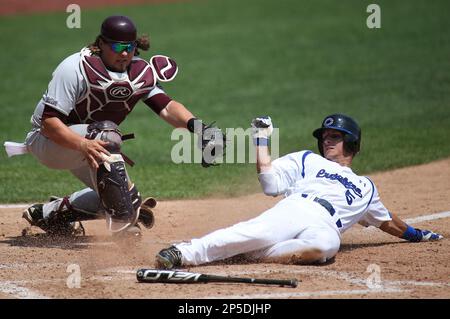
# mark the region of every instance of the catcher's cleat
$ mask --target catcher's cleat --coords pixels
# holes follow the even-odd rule
[[[73,230],[71,235],[74,236],[85,236],[86,234],[83,224],[79,221],[75,222],[71,222],[70,225],[71,226]]]
[[[30,223],[30,225],[39,227],[39,224],[42,223],[43,217],[43,204],[33,204],[33,205],[29,207],[25,210],[23,212],[22,217]]]
[[[154,215],[151,209],[155,207],[157,203],[155,199],[151,197],[147,197],[149,198],[144,199],[140,207],[138,222],[142,224],[145,228],[149,229],[153,227],[154,225]]]
[[[81,222],[69,222],[65,221],[63,217],[61,217],[57,214],[55,214],[51,217],[46,219],[43,216],[43,204],[34,204],[23,212],[22,217],[29,222],[31,226],[35,226],[40,228],[48,234],[50,235],[63,236],[74,236],[85,235],[85,230]]]
[[[176,267],[180,267],[182,264],[182,255],[180,251],[174,246],[161,250],[155,257],[156,258],[155,267],[159,269],[172,269]]]
[[[152,197],[148,197],[144,199],[142,203],[142,206],[147,206],[151,208],[152,208],[156,207],[157,203],[157,201]]]
[[[153,227],[154,225],[154,217],[153,213],[149,208],[145,206],[141,206],[139,215],[138,222],[142,224],[145,228],[149,229]]]

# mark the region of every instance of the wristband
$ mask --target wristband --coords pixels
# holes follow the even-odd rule
[[[199,119],[195,118],[192,118],[188,120],[186,126],[188,130],[192,133],[201,134],[201,131],[202,133],[204,127],[206,127],[206,125],[202,123],[203,122]],[[200,122],[201,123],[201,126],[202,127],[195,127],[200,125],[196,124],[196,123]],[[197,131],[195,130],[196,128],[197,130]]]
[[[421,241],[423,236],[421,231],[412,227],[408,225],[407,224],[407,229],[402,236],[402,238],[407,240],[411,242],[419,242]]]
[[[187,123],[187,129],[192,133],[194,133],[194,126],[196,118],[192,118],[188,120]]]
[[[253,140],[253,144],[256,146],[268,146],[269,142],[269,139],[267,138],[254,138]]]

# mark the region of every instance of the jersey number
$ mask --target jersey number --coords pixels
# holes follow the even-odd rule
[[[347,202],[350,206],[353,202],[353,201],[356,197],[352,194],[351,195],[350,190],[347,190],[345,193]]]

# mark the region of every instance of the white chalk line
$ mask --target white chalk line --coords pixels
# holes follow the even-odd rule
[[[278,293],[256,294],[231,295],[217,296],[213,297],[207,296],[200,299],[212,299],[210,298],[219,299],[273,299],[277,298],[282,299],[293,298],[297,297],[297,298],[330,296],[360,295],[370,294],[401,293],[410,292],[408,290],[393,288],[379,289],[365,289],[343,290],[333,290],[311,291],[307,292],[285,293]]]
[[[428,215],[424,215],[412,218],[405,219],[404,221],[409,224],[413,224],[418,223],[424,221],[428,221],[433,220],[450,217],[450,211],[445,211],[447,212],[442,212],[434,214]]]
[[[121,266],[117,267],[112,267],[101,269],[96,270],[96,272],[110,274],[114,273],[125,274],[131,274],[131,273],[135,274],[137,269],[138,268],[124,266]],[[140,268],[144,268],[146,267],[142,267]]]
[[[33,268],[52,267],[65,267],[70,263],[54,263],[50,262],[48,263],[4,263],[0,264],[0,269],[16,269],[16,270]]]
[[[404,293],[409,292],[409,290],[394,288],[382,288],[380,289],[361,289],[339,290],[325,290],[315,291],[293,292],[283,292],[263,294],[250,294],[236,295],[214,296],[215,297],[208,296],[200,299],[212,299],[210,298],[219,299],[277,299],[299,298],[331,296],[361,295],[372,294],[399,293]]]
[[[75,246],[110,246],[116,244],[113,242],[87,242],[83,243],[74,243]]]
[[[287,274],[302,274],[317,275],[328,276],[333,277],[340,280],[344,280],[352,284],[367,286],[367,280],[359,278],[347,272],[339,271],[328,270],[312,269],[304,268],[306,269],[294,269],[278,270]],[[407,281],[397,281],[387,280],[381,279],[381,285],[384,286],[394,288],[399,285],[425,286],[444,287],[450,287],[450,283],[443,282]],[[243,275],[255,274],[255,271],[238,271],[227,275],[232,275],[236,276]],[[256,272],[258,274],[273,273],[273,270],[265,270]]]
[[[7,281],[13,284],[19,285],[40,284],[53,284],[62,283],[67,281],[67,278],[56,278],[52,279],[29,279],[21,280]],[[136,275],[132,275],[134,276],[122,276],[118,277],[108,276],[101,276],[81,277],[81,281],[87,282],[92,281],[102,281],[106,282],[115,281],[129,281],[135,279],[136,281]]]
[[[29,203],[31,204],[21,203],[19,204],[0,204],[0,209],[15,208],[27,208],[33,204]]]
[[[14,282],[10,281],[0,281],[0,292],[11,296],[15,298],[22,299],[51,299],[50,297],[43,295],[38,292],[18,285]]]
[[[120,245],[120,243],[112,241],[110,242],[92,242],[80,243],[76,243],[73,245],[84,246],[103,246]],[[171,243],[172,242],[168,241],[148,240],[138,240],[137,243],[140,244],[147,244],[145,243],[152,244],[157,244],[170,245]]]

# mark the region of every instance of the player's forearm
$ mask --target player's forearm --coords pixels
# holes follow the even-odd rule
[[[194,117],[194,116],[190,111],[186,109],[184,105],[176,101],[172,100],[160,113],[159,116],[164,120],[171,125],[176,128],[186,128],[187,123],[190,119]]]
[[[392,220],[390,221],[384,222],[380,227],[380,229],[394,236],[402,238],[402,237],[407,229],[408,225],[405,223],[399,218],[396,215],[391,213]]]
[[[259,181],[263,191],[266,195],[271,196],[277,196],[283,192],[279,178],[275,171],[272,169],[271,158],[269,153],[268,146],[256,146],[256,164],[258,176]]]
[[[271,162],[271,157],[269,153],[269,149],[268,146],[256,146],[256,164],[257,174],[262,173],[270,171],[272,167]]]
[[[274,171],[269,150],[269,139],[273,129],[271,119],[269,116],[264,116],[253,119],[251,123],[253,143],[256,149],[256,168],[260,184],[264,193],[269,196],[276,196],[281,193],[280,180],[278,174]]]
[[[41,133],[48,138],[57,144],[63,147],[78,151],[81,149],[82,143],[87,140],[74,132],[68,127],[59,119],[55,117],[51,117],[43,120],[42,122]]]
[[[399,218],[395,215],[391,213],[392,220],[383,223],[380,227],[380,229],[390,234],[412,242],[435,241],[440,240],[444,237],[439,234],[429,230],[423,230],[412,227],[404,222]]]

